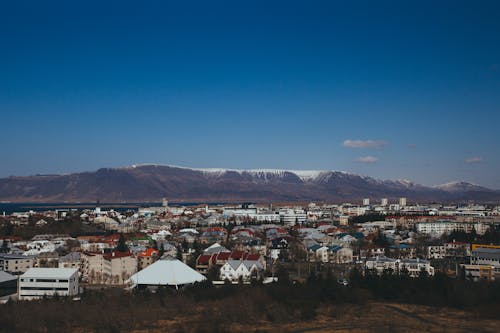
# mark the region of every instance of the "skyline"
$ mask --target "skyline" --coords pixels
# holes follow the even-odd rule
[[[209,4],[195,1],[188,4],[151,2],[137,7],[132,2],[88,3],[80,5],[61,2],[50,5],[33,2],[0,4],[0,36],[5,51],[0,54],[0,108],[2,116],[0,177],[53,173],[69,173],[146,163],[156,163],[198,168],[322,170],[340,170],[382,179],[408,179],[426,185],[436,185],[461,180],[500,190],[500,156],[498,152],[500,107],[500,3],[489,1],[473,4],[458,1],[400,3],[392,1],[343,3],[316,1],[311,3],[287,2],[240,4],[217,2]]]

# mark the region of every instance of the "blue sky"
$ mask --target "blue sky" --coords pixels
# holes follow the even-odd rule
[[[500,3],[496,1],[285,1],[226,1],[68,2],[13,1],[0,3],[0,149],[2,153],[0,176],[82,171],[147,162],[199,167],[311,169],[345,170],[380,178],[405,178],[430,185],[456,180],[464,180],[500,189],[499,121],[500,117]]]

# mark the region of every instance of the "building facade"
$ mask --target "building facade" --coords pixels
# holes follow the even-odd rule
[[[78,273],[78,269],[74,268],[30,268],[28,271],[21,275],[19,279],[18,290],[19,300],[26,300],[37,299],[48,296],[73,296],[79,294]]]

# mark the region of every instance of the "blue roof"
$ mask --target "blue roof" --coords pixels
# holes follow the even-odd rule
[[[352,234],[352,236],[358,239],[360,239],[364,238],[364,234],[360,232],[356,232]]]
[[[390,245],[389,248],[394,249],[408,249],[412,248],[412,246],[407,244],[400,243],[399,245]]]
[[[308,250],[313,251],[315,251],[322,247],[321,245],[317,244],[313,245],[308,248]]]

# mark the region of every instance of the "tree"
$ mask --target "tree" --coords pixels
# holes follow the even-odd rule
[[[165,253],[164,244],[162,243],[161,242],[158,254],[158,258],[161,258],[164,254]]]
[[[278,279],[278,283],[281,284],[285,284],[285,285],[290,283],[290,278],[289,273],[286,268],[281,265],[279,265],[277,271],[276,276]]]
[[[2,243],[2,247],[0,249],[0,253],[8,253],[9,251],[9,249],[8,240],[4,239]]]
[[[181,261],[183,261],[183,256],[182,252],[183,252],[181,247],[179,246],[177,246],[176,249],[177,250],[176,253],[176,258]]]
[[[115,251],[124,252],[128,252],[129,250],[128,246],[126,244],[125,238],[122,233],[120,236],[116,248],[115,246]]]
[[[211,267],[210,267],[207,273],[207,279],[210,281],[214,281],[218,279],[219,277],[219,270],[217,266],[215,265]]]

